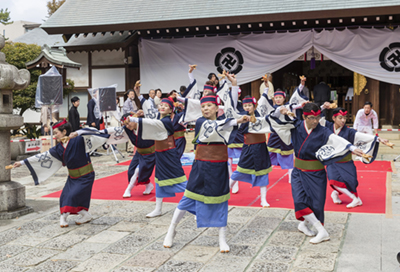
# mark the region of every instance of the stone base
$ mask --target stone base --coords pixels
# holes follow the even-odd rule
[[[4,181],[0,182],[0,212],[11,212],[25,207],[26,206],[25,201],[25,186],[17,182],[13,181]]]
[[[32,212],[34,212],[34,210],[32,207],[26,206],[24,207],[13,211],[5,212],[0,212],[0,220],[6,220],[11,219],[22,216],[28,214]]]

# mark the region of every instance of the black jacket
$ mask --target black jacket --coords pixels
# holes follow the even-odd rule
[[[330,101],[331,90],[329,86],[327,84],[323,83],[320,83],[316,85],[313,90],[314,96],[314,102],[320,105],[327,101]]]
[[[69,121],[72,127],[72,131],[76,131],[79,130],[80,124],[80,116],[78,111],[76,107],[74,106],[72,106],[69,111]]]
[[[94,114],[94,109],[96,104],[94,99],[92,99],[88,102],[87,109],[88,107],[87,118],[87,125],[91,127],[93,122],[95,123],[95,126],[98,130],[100,127],[100,119],[97,119]]]

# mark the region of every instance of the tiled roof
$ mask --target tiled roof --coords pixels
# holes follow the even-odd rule
[[[58,11],[49,18],[42,26],[46,31],[51,28],[68,27],[112,25],[129,24],[178,20],[185,20],[215,18],[233,17],[255,15],[265,15],[267,20],[269,15],[308,12],[365,8],[385,7],[398,6],[398,1],[388,0],[338,0],[334,1],[322,0],[305,0],[301,1],[291,0],[270,1],[252,0],[243,1],[241,0],[223,0],[219,1],[201,0],[100,0],[68,0],[60,7]]]
[[[29,44],[36,44],[40,46],[42,46],[46,44],[50,46],[56,45],[59,44],[64,43],[64,41],[62,37],[62,35],[50,35],[45,31],[41,28],[36,28],[24,34],[13,40],[13,42],[19,42]]]
[[[90,33],[87,37],[84,37],[82,33],[78,37],[72,36],[70,40],[66,43],[65,44],[61,44],[60,46],[67,47],[82,46],[89,45],[104,45],[109,44],[122,43],[126,41],[130,36],[128,31],[124,31],[121,36],[118,31],[113,35],[112,35],[108,32],[105,33],[104,36],[99,33],[98,32],[96,36],[93,37]]]
[[[50,48],[49,46],[45,45],[44,45],[40,54],[35,60],[26,63],[27,68],[28,67],[34,65],[35,65],[43,58],[44,58],[54,65],[59,65],[57,66],[66,67],[79,68],[83,65],[82,64],[75,62],[71,60],[67,57],[67,54],[65,49],[61,47],[59,48]]]

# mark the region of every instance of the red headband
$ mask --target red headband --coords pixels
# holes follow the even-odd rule
[[[255,98],[253,97],[247,97],[249,98],[244,98],[242,102],[244,104],[250,103],[256,105],[257,102]]]
[[[62,125],[67,123],[66,119],[62,119],[64,120],[58,123],[53,126],[52,127],[53,130],[61,126]]]
[[[132,117],[134,115],[130,115],[128,116],[122,117],[120,121],[123,125],[124,123],[124,121],[128,119],[129,121],[129,117]]]
[[[307,116],[311,115],[316,116],[320,115],[321,113],[321,111],[319,110],[315,112],[316,111],[311,110],[311,112],[303,112],[304,115]]]
[[[171,110],[172,109],[173,111],[174,107],[174,102],[172,98],[170,97],[166,98],[163,98],[161,101],[161,103],[167,103]]]
[[[333,115],[335,117],[339,115],[346,116],[347,115],[347,111],[344,111],[344,113],[341,109],[339,112]]]
[[[220,105],[220,100],[219,96],[215,96],[209,95],[211,96],[203,96],[200,100],[201,104],[206,103],[213,103],[217,105],[217,106]]]

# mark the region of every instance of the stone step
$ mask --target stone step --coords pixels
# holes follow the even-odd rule
[[[400,133],[381,133],[383,132],[379,133],[379,136],[386,139],[391,140],[400,140]]]
[[[378,153],[378,157],[381,154],[387,154],[400,155],[400,148],[399,150],[387,148],[379,148]]]

